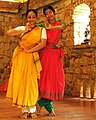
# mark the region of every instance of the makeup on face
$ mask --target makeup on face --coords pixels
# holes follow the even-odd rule
[[[54,13],[51,9],[47,9],[45,12],[45,15],[49,21],[53,19],[54,19],[55,15],[54,17]]]
[[[34,24],[36,23],[37,18],[35,13],[31,11],[31,12],[28,13],[27,17],[28,23],[33,25]]]

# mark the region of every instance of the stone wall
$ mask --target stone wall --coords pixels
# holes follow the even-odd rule
[[[14,27],[25,23],[25,13],[28,8],[33,8],[37,9],[39,16],[39,18],[37,22],[39,23],[43,22],[43,18],[44,16],[42,12],[43,6],[50,3],[55,9],[56,11],[56,19],[61,21],[65,21],[66,23],[66,27],[62,35],[62,39],[64,46],[65,57],[64,62],[64,68],[66,84],[65,91],[65,95],[73,96],[77,96],[91,98],[96,98],[96,90],[95,92],[96,84],[96,61],[95,63],[96,53],[96,27],[96,0],[48,0],[44,1],[42,0],[38,0],[32,1],[34,0],[29,0],[29,2],[25,3],[5,3],[0,4],[0,24],[4,31],[8,30],[10,27]],[[91,12],[90,17],[90,22],[91,32],[90,45],[86,44],[87,43],[78,46],[74,46],[74,22],[72,16],[73,16],[73,12],[76,6],[83,3],[87,4],[90,8]],[[8,67],[14,48],[17,44],[18,39],[14,37],[7,37],[4,35],[0,37],[0,81],[5,81],[8,73],[7,65]],[[3,30],[1,28],[1,34]],[[6,4],[6,7],[3,6]],[[9,9],[12,8],[11,10]]]
[[[21,4],[22,3],[6,2],[0,1],[0,85],[2,85],[8,77],[9,71],[9,66],[13,52],[14,48],[17,46],[18,42],[18,38],[16,37],[8,37],[3,34],[9,29],[12,28],[14,28],[19,25],[23,25],[25,21],[25,18],[24,20],[25,16],[23,14],[23,12],[24,14],[27,8],[27,3]]]
[[[88,45],[88,44],[84,44],[86,45],[83,45],[76,47],[73,48],[70,55],[65,56],[65,70],[66,86],[66,90],[65,88],[66,92],[65,91],[66,95],[73,96],[77,96],[91,98],[96,98],[96,59],[95,61],[96,57],[96,45],[95,47],[91,46]]]

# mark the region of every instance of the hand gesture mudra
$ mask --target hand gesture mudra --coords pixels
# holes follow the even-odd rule
[[[45,28],[48,29],[52,29],[53,27],[49,22],[47,18],[45,16],[44,20]]]

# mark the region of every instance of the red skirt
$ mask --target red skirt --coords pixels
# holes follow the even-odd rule
[[[62,53],[61,49],[54,49],[50,47],[47,46],[45,49],[40,52],[40,58],[43,70],[42,68],[42,70],[40,76],[41,74],[39,82],[40,97],[52,100],[62,100],[64,95],[64,89],[65,85],[64,72],[62,61],[61,59]]]
[[[6,92],[8,87],[8,81],[10,80],[6,80],[6,82],[1,86],[0,87],[0,92]]]

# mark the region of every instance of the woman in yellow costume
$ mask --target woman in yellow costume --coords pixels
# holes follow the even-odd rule
[[[45,28],[42,28],[38,26],[36,26],[37,14],[37,12],[33,9],[26,11],[26,15],[28,23],[27,22],[26,26],[20,26],[14,29],[8,30],[6,33],[6,35],[10,36],[14,36],[21,35],[21,38],[19,44],[15,49],[13,54],[12,61],[11,73],[10,75],[8,87],[7,92],[7,98],[12,99],[13,103],[14,104],[21,108],[22,112],[21,118],[25,118],[29,117],[34,118],[36,117],[35,110],[36,112],[36,103],[38,99],[38,81],[37,81],[40,77],[40,72],[42,69],[38,53],[38,51],[46,46],[46,32]],[[31,48],[31,50],[33,46],[33,52],[31,53],[24,53],[23,48],[26,48],[27,50]]]

